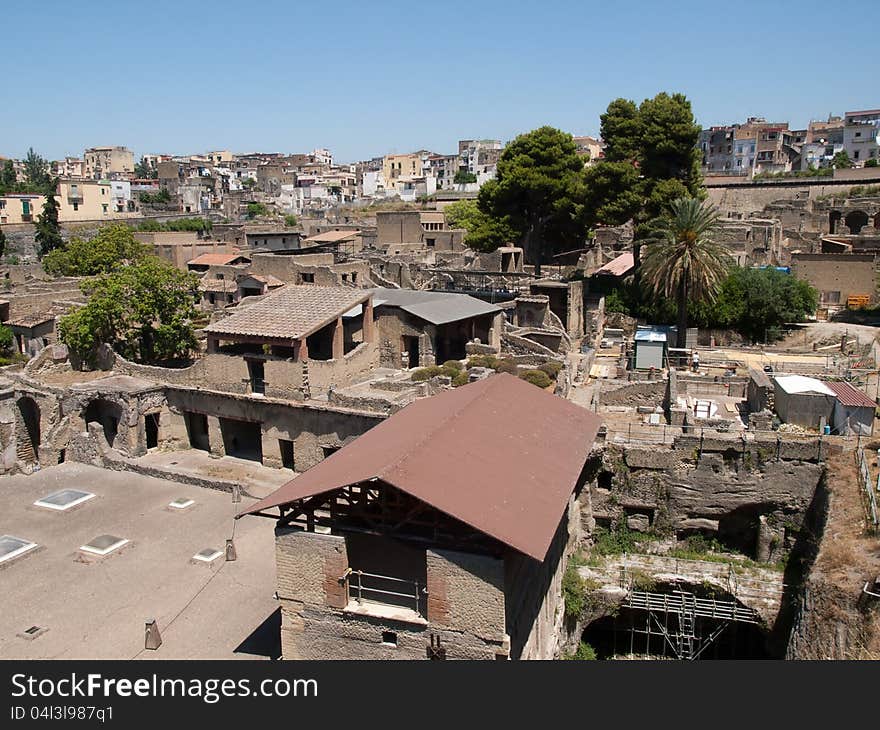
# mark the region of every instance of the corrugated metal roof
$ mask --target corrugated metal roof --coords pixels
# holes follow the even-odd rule
[[[316,234],[305,239],[305,242],[318,243],[328,243],[341,241],[361,235],[361,231],[357,230],[350,230],[342,231],[335,230],[331,231],[326,231],[322,233]]]
[[[805,376],[797,375],[776,376],[775,380],[786,393],[793,394],[804,394],[809,393],[836,396],[835,392],[829,388],[827,384],[817,379]]]
[[[396,307],[435,325],[444,324],[482,315],[499,313],[501,308],[465,294],[459,294],[401,289],[378,288],[372,290],[377,305]]]
[[[205,253],[187,262],[188,265],[227,265],[241,258],[247,261],[251,260],[237,253],[233,254],[217,253]]]
[[[499,374],[429,398],[417,400],[247,510],[247,514],[290,503],[376,478],[410,495],[533,558],[543,561],[582,470],[601,422],[599,416],[509,374]]]
[[[596,275],[601,275],[622,276],[629,272],[634,266],[634,257],[633,253],[624,253],[611,260],[595,272]]]
[[[301,339],[321,328],[355,306],[370,298],[370,291],[338,287],[325,287],[309,285],[292,286],[288,285],[258,301],[239,309],[232,315],[208,326],[204,331],[210,334],[251,336],[292,340]]]
[[[849,383],[841,381],[835,382],[829,381],[825,383],[836,395],[841,404],[845,406],[873,408],[877,408],[877,404],[862,391],[856,388]]]

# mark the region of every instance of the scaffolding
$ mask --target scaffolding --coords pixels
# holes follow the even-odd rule
[[[637,627],[634,619],[630,627],[630,655],[634,654],[635,635],[646,636],[646,646],[650,648],[652,636],[662,637],[664,644],[664,656],[667,645],[675,659],[683,660],[696,660],[722,634],[729,625],[739,623],[761,625],[761,620],[757,612],[738,603],[735,598],[727,600],[699,597],[688,591],[677,589],[669,593],[664,593],[642,590],[631,587],[623,603],[622,607],[645,612],[645,628]],[[701,623],[698,619],[710,619],[718,623],[706,634],[702,634]]]

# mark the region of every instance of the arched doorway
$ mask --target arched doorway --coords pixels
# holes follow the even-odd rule
[[[18,460],[28,463],[37,463],[41,436],[40,429],[40,410],[35,400],[27,395],[17,400],[16,419],[16,452]]]
[[[90,402],[85,409],[83,417],[87,425],[91,423],[98,423],[102,426],[106,440],[109,446],[113,447],[118,431],[119,423],[122,416],[122,409],[120,405],[101,399],[97,399]]]
[[[869,219],[866,212],[859,210],[854,210],[847,214],[844,221],[851,234],[858,234],[868,223]]]

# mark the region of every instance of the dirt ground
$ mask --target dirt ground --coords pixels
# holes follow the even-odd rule
[[[839,345],[842,336],[846,335],[848,340],[857,340],[857,344],[862,346],[870,344],[877,339],[880,334],[880,328],[866,325],[851,324],[839,322],[817,322],[809,323],[799,330],[793,332],[779,343],[773,346],[774,349],[783,350],[810,350],[815,342],[818,347]]]
[[[836,624],[848,626],[848,659],[880,659],[880,607],[868,612],[857,611],[855,604],[866,582],[872,582],[880,572],[880,536],[868,534],[866,515],[858,478],[854,452],[846,449],[842,454],[832,456],[828,462],[830,506],[822,543],[809,580],[817,596],[824,595],[832,599],[826,602],[814,601],[814,608],[828,614],[826,620],[829,626]],[[865,451],[876,483],[877,469],[876,449]]]

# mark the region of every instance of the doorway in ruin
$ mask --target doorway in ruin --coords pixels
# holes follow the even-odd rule
[[[87,406],[84,413],[84,419],[87,425],[91,423],[100,423],[108,445],[112,447],[114,445],[122,415],[122,409],[120,405],[103,399],[97,399],[90,402]]]
[[[829,233],[832,234],[836,233],[837,227],[842,217],[841,211],[833,210],[829,214]]]
[[[159,413],[149,413],[144,416],[144,421],[146,441],[146,448],[150,449],[158,447],[159,421]]]
[[[854,210],[847,214],[843,221],[851,234],[859,234],[863,227],[867,226],[869,219],[868,215],[864,211],[858,210]]]
[[[260,423],[226,418],[220,418],[220,429],[226,455],[238,458],[255,461],[262,463],[262,436]]]
[[[281,439],[279,439],[279,448],[281,456],[282,467],[287,469],[294,470],[294,446],[293,441]]]
[[[407,353],[409,358],[409,368],[416,368],[420,366],[419,336],[402,336],[402,351]]]
[[[41,437],[40,428],[40,410],[35,400],[27,395],[17,400],[16,417],[16,455],[18,460],[30,464],[37,463]]]
[[[210,451],[210,446],[208,432],[207,416],[203,414],[191,412],[184,412],[184,419],[190,446],[195,449],[206,451]]]

